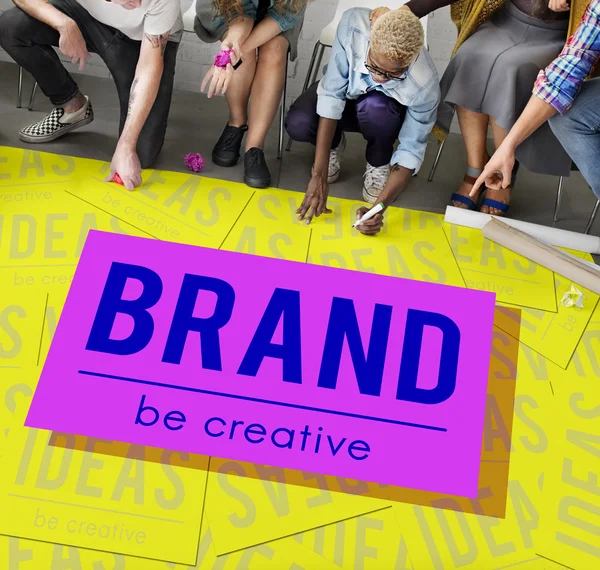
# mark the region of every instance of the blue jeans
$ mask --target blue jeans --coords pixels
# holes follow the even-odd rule
[[[557,115],[550,120],[550,125],[552,130],[582,174],[596,196],[600,200],[600,78],[585,82],[580,93],[570,110],[563,116]]]

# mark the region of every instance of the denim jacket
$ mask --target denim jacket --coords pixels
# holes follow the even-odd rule
[[[371,26],[369,18],[370,10],[363,8],[354,8],[345,12],[339,24],[326,72],[319,84],[318,93],[317,113],[321,117],[337,120],[341,119],[347,99],[353,100],[370,91],[376,90],[397,101],[406,107],[406,115],[399,134],[400,143],[391,160],[392,165],[399,165],[412,170],[418,171],[422,164],[426,149],[428,137],[435,123],[440,97],[439,78],[434,64],[424,47],[401,79],[379,84],[374,81],[365,66],[366,57],[370,42]]]

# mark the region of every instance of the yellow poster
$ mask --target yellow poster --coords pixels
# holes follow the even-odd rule
[[[4,370],[39,364],[42,335],[45,319],[45,311],[48,299],[46,294],[35,289],[27,289],[21,290],[14,287],[0,287],[1,292],[0,297],[0,375],[4,376]]]
[[[63,188],[46,191],[47,197],[43,200],[33,201],[25,207],[22,203],[10,202],[4,205],[0,212],[0,288],[14,287],[22,291],[34,289],[48,291],[69,288],[88,233],[90,229],[140,236],[145,235],[128,224],[124,223],[94,207],[79,200]],[[0,199],[8,195],[9,190],[0,185]]]
[[[558,308],[557,312],[547,312],[534,309],[523,308],[521,316],[520,341],[562,368],[566,369],[598,304],[599,295],[579,286],[583,296],[583,307],[574,306],[566,307],[560,303],[565,293],[570,290],[572,283],[563,277],[555,274],[556,299]],[[588,254],[567,250],[570,253],[588,261],[593,261],[592,257]],[[501,329],[507,322],[505,318],[498,323]],[[513,316],[506,314],[509,319]]]
[[[318,528],[312,531],[293,537],[306,547],[323,556],[338,568],[349,570],[361,569],[366,570],[388,569],[393,570],[409,570],[426,567],[412,564],[409,552],[401,530],[390,507],[379,511]]]
[[[600,559],[600,488],[599,484],[600,464],[600,386],[592,379],[570,378],[569,382],[555,388],[557,401],[556,430],[556,444],[559,450],[559,460],[553,463],[544,483],[545,499],[543,503],[541,536],[536,551],[541,555],[576,570],[589,570],[597,567]]]
[[[312,229],[306,226],[302,227],[273,217],[264,215],[264,201],[265,195],[256,192],[227,236],[221,248],[225,250],[252,254],[298,262],[306,262]],[[278,191],[273,190],[269,197],[284,201],[285,193],[280,197]]]
[[[19,204],[23,212],[27,211],[30,204],[45,200],[47,193],[61,188],[77,179],[76,158],[25,149],[20,149],[0,146],[0,187],[3,191],[0,195],[0,212],[7,206],[13,204]]]
[[[206,483],[206,469],[190,469],[172,465],[171,456],[177,456],[177,462],[185,461],[190,456],[164,451],[161,463],[146,462],[144,447],[130,445],[126,458],[101,455],[94,450],[99,440],[89,439],[86,452],[48,445],[50,432],[22,427],[27,409],[23,407],[20,418],[14,420],[0,462],[0,534],[117,553],[189,564],[195,564]],[[37,381],[37,373],[19,379],[33,388]]]
[[[502,440],[503,432],[499,425],[496,436],[504,446],[510,446],[511,452],[506,517],[499,518],[461,512],[450,498],[439,499],[426,506],[395,503],[393,508],[407,544],[411,559],[416,568],[429,568],[437,570],[447,570],[452,568],[495,569],[536,561],[536,548],[541,518],[541,509],[547,491],[543,486],[545,469],[557,454],[552,447],[554,433],[553,418],[554,398],[548,381],[536,380],[529,366],[520,364],[526,357],[520,354],[514,422],[511,438]],[[476,512],[484,513],[484,503],[492,498],[491,489],[482,489],[477,499],[471,500]]]
[[[381,500],[329,491],[325,485],[317,489],[287,483],[286,474],[290,471],[281,468],[242,463],[212,457],[208,485],[206,511],[214,542],[216,554],[220,555],[288,536],[324,525],[387,507],[391,503]],[[303,472],[304,479],[323,481],[323,476]],[[256,473],[247,473],[252,469]]]
[[[145,169],[143,173],[143,183],[134,191],[129,191],[117,183],[105,182],[106,170],[101,162],[88,160],[81,163],[81,182],[68,190],[77,198],[136,228],[145,236],[167,241],[218,248],[252,196],[252,192],[246,185],[208,178],[198,175]]]
[[[483,237],[480,230],[444,223],[444,228],[456,260],[463,275],[468,288],[488,291],[496,294],[497,302],[511,304],[544,311],[557,312],[557,305],[553,272]]]

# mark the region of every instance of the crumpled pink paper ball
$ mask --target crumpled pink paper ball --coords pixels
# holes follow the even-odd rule
[[[223,50],[217,54],[214,58],[214,66],[221,68],[226,68],[231,62],[231,54],[235,52],[232,48],[231,50]]]
[[[188,169],[194,172],[198,172],[204,168],[204,161],[201,155],[197,153],[188,153],[185,157],[185,163]]]

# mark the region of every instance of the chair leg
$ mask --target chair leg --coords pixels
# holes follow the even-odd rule
[[[428,180],[430,182],[432,181],[439,163],[443,149],[445,145],[447,139],[443,139],[445,140],[440,143],[438,150],[435,160],[429,175]]]
[[[589,233],[595,220],[597,214],[600,209],[600,198],[596,203],[589,220],[584,233],[587,234]]]
[[[306,91],[309,86],[311,78],[313,74],[314,65],[317,57],[318,50],[321,45],[319,41],[317,41],[313,50],[313,53],[309,65],[302,91],[302,93]],[[289,137],[288,143],[286,147],[286,151],[290,151],[292,146],[293,141]]]
[[[22,100],[22,93],[23,73],[23,69],[20,65],[19,67],[18,85],[18,89],[17,108],[21,108]]]
[[[29,103],[28,108],[31,111],[33,108],[34,101],[36,94],[38,86],[38,82],[35,82],[33,87],[32,90]]]
[[[558,185],[556,200],[554,213],[553,220],[555,223],[558,222],[558,217],[562,199],[564,179],[563,177],[560,177]]]
[[[284,136],[285,128],[284,130],[285,113],[287,90],[288,67],[289,65],[289,57],[286,59],[285,76],[282,97],[280,113],[279,137],[278,144],[278,159],[282,159],[282,154],[284,143]]]

